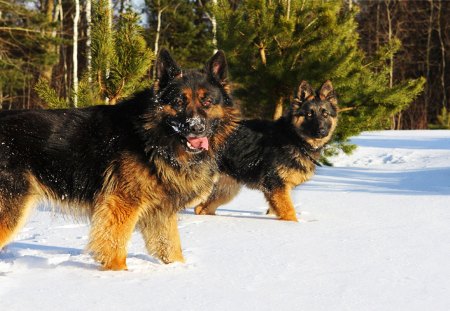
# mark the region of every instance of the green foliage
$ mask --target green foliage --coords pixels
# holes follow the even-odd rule
[[[211,17],[208,12],[206,4],[210,1],[153,0],[146,0],[146,5],[148,12],[148,18],[149,28],[147,33],[149,45],[153,47],[155,42],[158,19],[158,10],[162,10],[161,19],[161,27],[159,43],[159,47],[164,47],[170,49],[176,57],[177,62],[184,67],[189,68],[197,67],[204,64],[207,59],[212,56],[213,52],[211,27],[209,19]]]
[[[424,79],[408,80],[389,88],[389,75],[386,61],[400,47],[400,41],[394,40],[390,46],[383,47],[374,58],[369,59],[358,46],[357,24],[355,20],[356,13],[343,9],[343,1],[291,1],[291,9],[288,17],[285,1],[244,0],[235,9],[225,0],[220,0],[215,12],[219,25],[219,47],[227,52],[233,82],[236,82],[236,97],[242,102],[243,112],[250,117],[272,117],[276,101],[283,100],[286,108],[294,91],[302,80],[306,80],[318,88],[325,80],[330,79],[337,92],[341,110],[339,124],[336,135],[336,146],[350,153],[346,142],[350,136],[356,135],[362,131],[384,128],[388,126],[392,115],[406,108],[421,91],[424,83]]]
[[[92,62],[93,76],[99,92],[90,96],[81,95],[81,98],[91,98],[95,103],[95,94],[101,98],[108,98],[109,102],[112,104],[125,97],[150,84],[149,79],[144,79],[145,74],[149,69],[154,58],[152,51],[147,46],[143,34],[143,30],[139,23],[139,18],[135,12],[127,11],[121,15],[116,25],[111,29],[109,26],[108,16],[109,14],[106,0],[101,0],[94,6],[92,42]],[[85,81],[82,81],[80,89],[82,93],[88,94],[89,93],[82,89],[85,85],[89,88]],[[89,77],[85,76],[85,80]]]
[[[35,85],[34,89],[38,95],[44,102],[48,104],[48,108],[53,109],[58,109],[67,108],[68,104],[66,100],[58,96],[57,92],[49,85],[49,81],[45,79],[42,78],[38,80],[38,81]]]
[[[30,96],[25,93],[26,88],[33,83],[44,69],[52,66],[57,60],[57,55],[51,47],[57,43],[57,39],[52,36],[52,25],[46,22],[45,14],[41,13],[30,1],[24,0],[19,1],[0,1],[0,88],[1,92],[6,99],[2,98],[3,103],[7,102],[10,108],[14,109],[21,108],[26,108],[27,97]]]
[[[445,106],[441,110],[440,114],[437,117],[437,124],[432,124],[428,126],[432,129],[450,129],[450,113]]]
[[[78,92],[78,107],[83,107],[105,103],[113,104],[151,84],[147,74],[154,59],[154,54],[147,46],[143,34],[143,30],[139,23],[139,18],[135,12],[129,11],[122,13],[117,21],[110,27],[108,18],[109,14],[107,0],[101,0],[94,3],[92,21],[92,73],[85,70],[79,83]],[[56,96],[56,92],[42,81],[35,88],[41,99],[48,103],[50,108],[56,108],[69,107],[66,102]]]
[[[114,38],[115,56],[111,60],[111,70],[108,82],[113,86],[112,89],[116,89],[116,92],[121,91],[121,97],[128,96],[150,84],[149,78],[144,78],[150,67],[155,57],[152,52],[147,46],[146,42],[143,36],[143,30],[139,25],[139,18],[136,13],[130,11],[122,15],[118,23]]]
[[[30,73],[22,69],[26,67],[25,62],[20,59],[12,57],[5,58],[0,56],[0,72],[2,73],[0,76],[0,90],[2,90],[3,95],[7,94],[9,98],[8,102],[12,105],[14,102],[18,102],[13,98],[20,94],[23,87],[27,82],[33,78],[33,77]],[[4,100],[5,105],[7,100]]]

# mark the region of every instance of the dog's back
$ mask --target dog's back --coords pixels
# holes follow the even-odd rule
[[[136,102],[123,105],[115,106],[98,106],[81,109],[53,110],[40,110],[5,112],[0,112],[0,162],[3,178],[0,178],[0,190],[8,192],[8,179],[4,178],[4,174],[14,174],[15,184],[19,180],[29,184],[33,175],[33,182],[38,182],[45,190],[46,195],[58,200],[63,199],[80,203],[84,206],[88,202],[92,202],[95,194],[101,186],[102,176],[115,153],[128,149],[138,148],[137,143],[132,134],[133,128],[132,120],[138,115]],[[127,136],[127,140],[122,139]]]

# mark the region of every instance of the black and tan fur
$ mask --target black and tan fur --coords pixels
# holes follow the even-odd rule
[[[83,109],[19,111],[0,112],[0,248],[6,245],[20,229],[32,207],[42,200],[50,201],[70,214],[87,216],[92,221],[88,249],[104,269],[117,270],[126,269],[127,244],[135,227],[139,228],[143,235],[148,252],[166,263],[183,260],[177,225],[177,210],[207,197],[218,177],[215,155],[236,126],[238,111],[233,105],[226,87],[227,66],[224,54],[220,51],[211,58],[203,70],[182,71],[173,60],[166,50],[162,50],[157,61],[157,82],[153,90],[146,90],[114,106],[95,106]]]
[[[263,192],[270,206],[268,213],[273,213],[283,220],[297,221],[296,213],[291,199],[290,192],[292,188],[310,179],[315,171],[316,164],[322,148],[331,138],[337,124],[337,99],[330,81],[325,82],[316,93],[307,82],[303,81],[299,87],[294,100],[287,115],[275,121],[259,120],[242,120],[238,128],[230,138],[219,160],[219,165],[221,176],[209,198],[195,208],[195,213],[213,215],[219,206],[231,200],[238,192],[242,184],[254,189],[258,189]]]

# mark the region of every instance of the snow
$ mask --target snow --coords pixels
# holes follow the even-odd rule
[[[218,210],[219,216],[197,216],[189,209],[179,214],[179,226],[186,263],[165,265],[146,254],[142,239],[136,231],[129,246],[128,272],[105,272],[82,250],[86,246],[89,226],[58,215],[41,207],[36,210],[14,241],[0,255],[0,310],[409,310],[450,310],[450,131],[386,131],[365,133],[351,140],[360,147],[350,156],[341,154],[333,159],[335,167],[320,167],[312,180],[296,188],[292,194],[300,219],[300,223],[282,222],[264,215],[267,205],[259,192],[245,189],[232,202]]]

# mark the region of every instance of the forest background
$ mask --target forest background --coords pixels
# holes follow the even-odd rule
[[[303,79],[318,87],[327,79],[331,79],[339,97],[340,121],[335,141],[344,152],[352,149],[346,144],[347,138],[364,130],[450,128],[449,86],[450,2],[438,0],[409,1],[405,0],[187,0],[146,0],[141,3],[128,0],[0,0],[0,108],[6,110],[81,107],[97,104],[113,104],[150,85],[154,79],[153,66],[155,57],[162,46],[168,48],[182,67],[200,67],[218,49],[224,50],[228,59],[234,99],[241,107],[245,117],[278,118],[286,111],[298,85]]]

